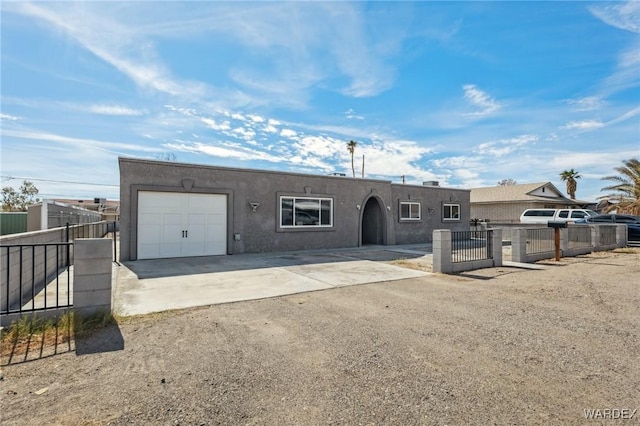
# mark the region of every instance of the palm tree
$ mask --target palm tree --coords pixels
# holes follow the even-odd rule
[[[611,203],[604,209],[605,213],[615,209],[619,213],[624,213],[640,215],[640,162],[636,157],[622,162],[625,166],[616,167],[615,170],[621,175],[617,176],[606,176],[601,179],[614,182],[615,184],[603,188],[602,191],[615,191],[612,193],[597,198],[605,200]]]
[[[577,183],[576,179],[582,178],[581,177],[578,172],[573,169],[563,171],[560,175],[562,181],[566,181],[566,186],[567,192],[571,199],[575,199],[575,195],[577,188]]]
[[[357,145],[357,142],[356,142],[352,140],[348,143],[347,144],[347,148],[349,152],[351,155],[351,161],[353,177],[355,178],[354,158],[354,152]]]

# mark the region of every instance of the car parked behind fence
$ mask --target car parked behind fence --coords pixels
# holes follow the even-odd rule
[[[640,216],[617,214],[604,214],[590,217],[579,220],[576,220],[576,223],[601,224],[609,224],[613,223],[620,224],[626,224],[628,231],[628,241],[633,242],[640,242]]]
[[[524,211],[520,217],[520,223],[541,224],[546,224],[550,221],[557,222],[573,222],[577,220],[597,215],[596,211],[585,209],[546,209],[543,208],[539,209],[528,209]]]

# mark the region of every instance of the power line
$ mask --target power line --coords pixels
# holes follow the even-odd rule
[[[71,181],[62,181],[45,179],[35,178],[24,177],[10,176],[4,176],[4,175],[0,177],[4,180],[18,180],[39,181],[53,183],[79,184],[84,185],[101,186],[118,188],[120,185],[115,185],[96,183],[77,182]]]

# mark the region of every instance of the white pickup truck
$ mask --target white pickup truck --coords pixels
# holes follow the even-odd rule
[[[598,213],[592,210],[584,209],[546,209],[528,209],[524,211],[520,217],[520,223],[542,224],[546,224],[550,221],[559,222],[572,222],[576,220],[586,218],[592,216],[596,216]]]

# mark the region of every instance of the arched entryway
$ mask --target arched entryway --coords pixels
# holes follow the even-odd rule
[[[380,201],[375,197],[372,197],[365,203],[362,215],[361,232],[361,245],[381,245],[386,244],[385,225],[385,215],[384,208]]]

